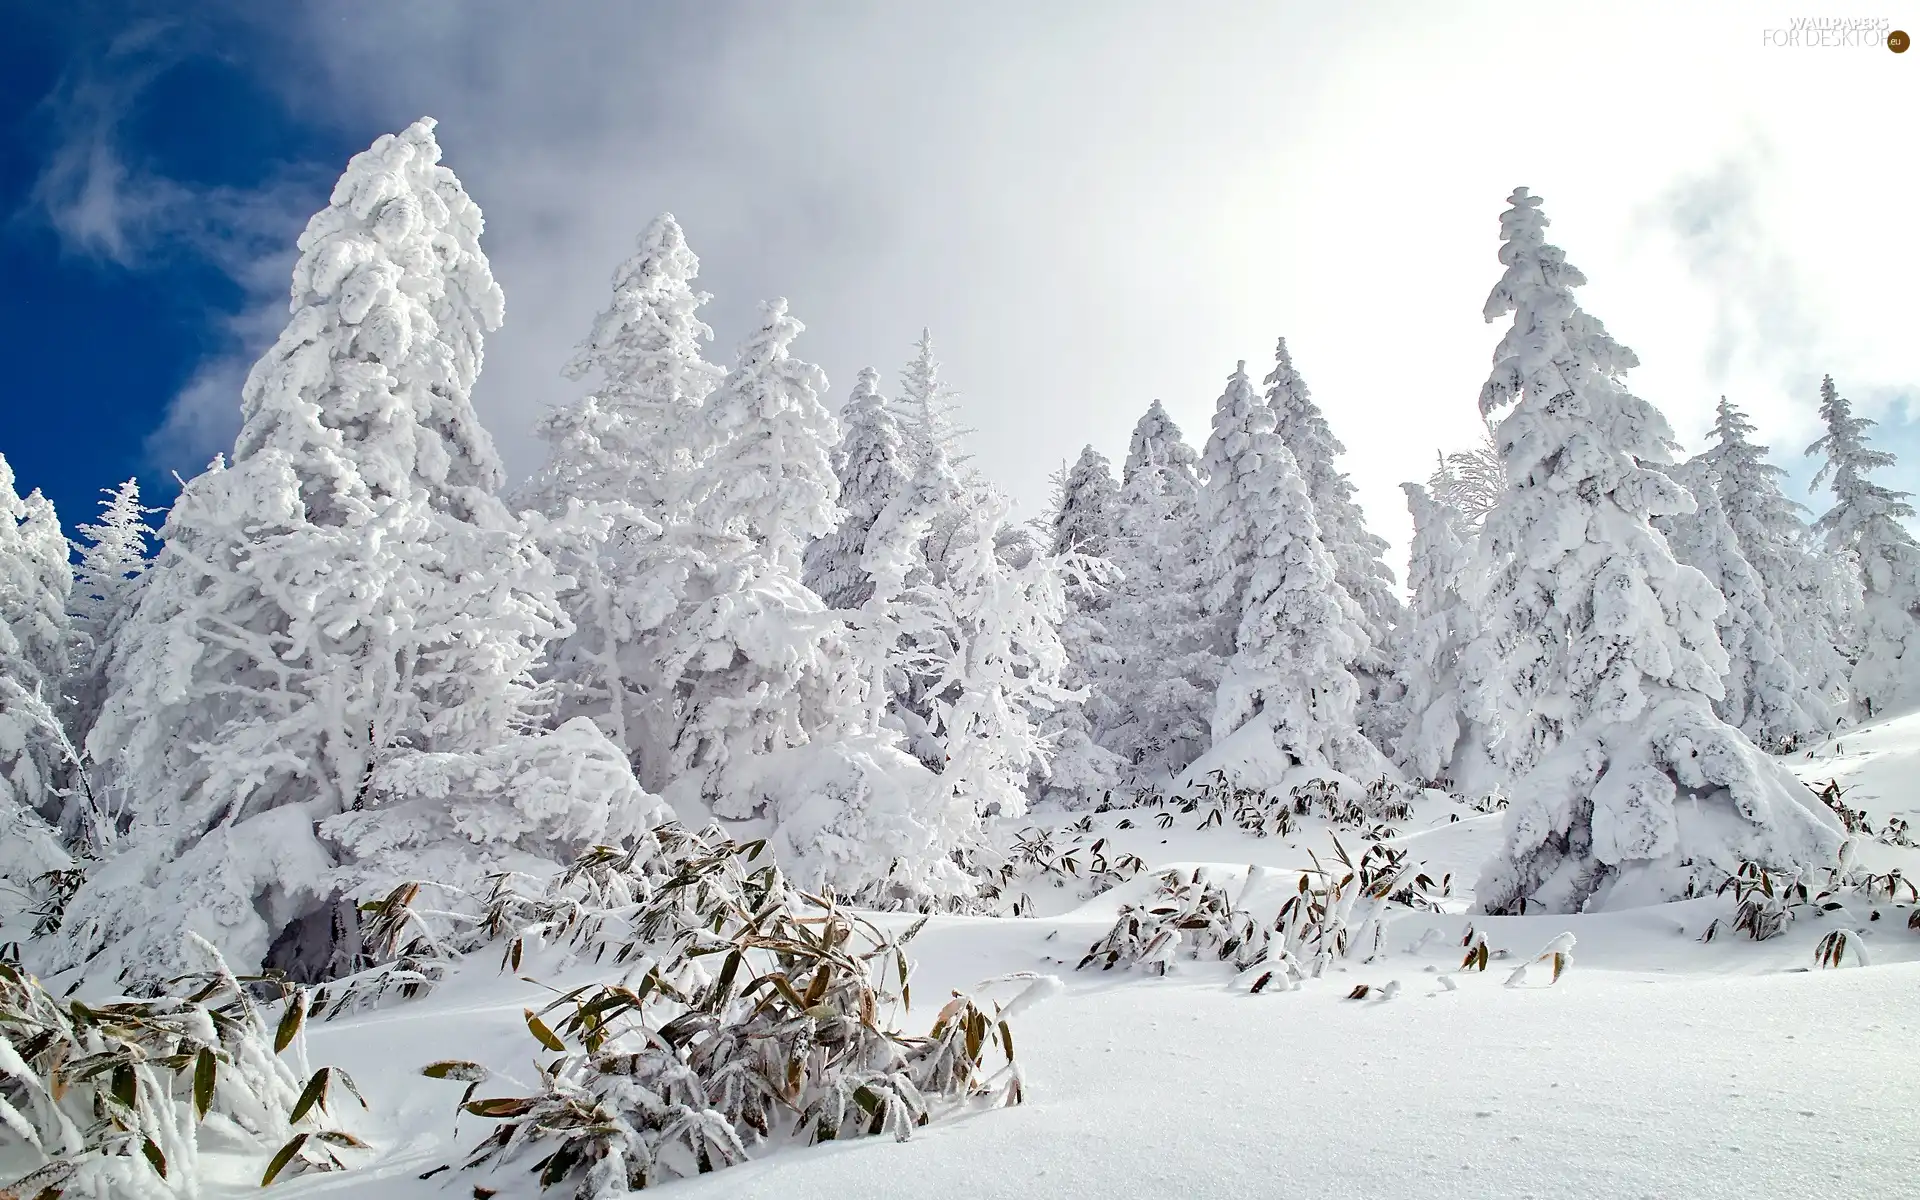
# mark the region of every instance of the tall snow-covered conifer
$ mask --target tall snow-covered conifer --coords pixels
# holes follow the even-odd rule
[[[137,479],[129,479],[107,494],[98,522],[76,527],[83,540],[74,543],[79,556],[70,605],[72,624],[71,672],[66,687],[73,737],[82,743],[104,703],[109,660],[115,635],[132,611],[148,563],[147,552],[152,531],[146,517],[155,510],[141,506]]]
[[[1638,361],[1575,302],[1572,290],[1586,280],[1544,236],[1548,223],[1537,198],[1521,188],[1501,217],[1503,274],[1483,309],[1488,322],[1514,314],[1479,402],[1485,415],[1513,406],[1497,428],[1510,488],[1487,519],[1480,553],[1491,587],[1481,628],[1464,663],[1473,715],[1494,730],[1496,762],[1511,779],[1505,844],[1483,872],[1477,895],[1487,912],[1512,912],[1523,906],[1566,912],[1656,902],[1711,884],[1749,860],[1780,868],[1808,867],[1827,859],[1838,847],[1839,830],[1807,788],[1712,711],[1728,662],[1713,625],[1724,604],[1704,575],[1678,563],[1650,521],[1691,512],[1691,497],[1652,465],[1665,462],[1673,435],[1656,408],[1629,393],[1619,377]]]
[[[1806,686],[1784,653],[1781,632],[1766,601],[1764,588],[1744,555],[1722,508],[1714,474],[1707,462],[1696,459],[1669,469],[1669,474],[1686,488],[1697,504],[1693,514],[1655,518],[1678,562],[1701,571],[1727,601],[1718,621],[1719,640],[1728,657],[1728,668],[1722,677],[1724,695],[1715,702],[1715,711],[1761,746],[1771,750],[1825,730],[1827,710],[1818,694]]]
[[[1293,363],[1284,337],[1277,342],[1274,368],[1265,378],[1267,407],[1275,414],[1275,431],[1294,456],[1308,490],[1323,542],[1336,564],[1336,579],[1360,608],[1365,629],[1372,644],[1368,669],[1377,672],[1385,669],[1387,648],[1404,608],[1394,591],[1395,575],[1383,560],[1389,543],[1368,531],[1363,512],[1354,500],[1355,487],[1334,461],[1347,450],[1337,439]]]
[[[1336,580],[1334,562],[1320,540],[1312,504],[1294,457],[1275,431],[1274,413],[1255,399],[1242,362],[1230,380],[1221,412],[1233,414],[1225,427],[1218,416],[1209,457],[1209,510],[1216,525],[1217,596],[1225,598],[1234,570],[1245,561],[1245,583],[1238,588],[1237,611],[1222,608],[1234,627],[1233,649],[1215,698],[1211,732],[1216,746],[1245,727],[1255,724],[1289,764],[1366,780],[1394,772],[1387,760],[1360,733],[1355,710],[1360,690],[1350,668],[1367,645],[1358,607]]]
[[[1767,459],[1768,448],[1750,440],[1756,428],[1743,412],[1723,396],[1719,402],[1711,435],[1715,442],[1698,457],[1717,478],[1717,495],[1741,551],[1754,572],[1782,637],[1784,648],[1797,673],[1814,688],[1828,707],[1845,702],[1852,667],[1839,647],[1846,642],[1846,610],[1836,607],[1832,587],[1825,586],[1834,574],[1849,571],[1851,566],[1812,542],[1802,514],[1805,507],[1788,498],[1780,485],[1787,472]]]
[[[906,447],[909,464],[916,469],[931,447],[937,446],[946,457],[950,468],[959,472],[969,459],[961,443],[969,431],[960,427],[956,417],[957,402],[952,387],[940,375],[941,364],[935,359],[930,331],[924,329],[915,346],[915,354],[901,373],[899,392],[893,403]]]
[[[1093,685],[1106,676],[1116,656],[1105,618],[1117,580],[1110,559],[1116,535],[1117,490],[1108,461],[1088,444],[1066,476],[1052,523],[1053,555],[1067,572],[1066,609],[1058,631],[1068,659],[1061,683],[1079,695],[1058,702],[1041,727],[1052,744],[1045,793],[1067,804],[1092,803],[1119,783],[1121,763],[1117,756],[1094,740],[1096,729],[1111,722],[1110,699]]]
[[[1484,735],[1467,717],[1463,703],[1460,659],[1476,628],[1471,546],[1460,536],[1468,518],[1433,499],[1420,484],[1403,483],[1413,524],[1408,578],[1412,596],[1401,637],[1397,641],[1399,674],[1404,688],[1405,726],[1395,745],[1395,760],[1412,778],[1471,794],[1486,782]]]
[[[529,675],[546,641],[564,629],[554,573],[498,497],[502,466],[469,401],[486,333],[500,325],[504,300],[480,248],[481,214],[441,158],[429,119],[358,154],[300,238],[287,329],[248,375],[234,457],[189,482],[162,530],[163,545],[113,663],[109,698],[87,744],[131,826],[121,851],[97,867],[68,907],[55,964],[138,987],[181,972],[185,929],[207,936],[243,971],[267,963],[308,979],[352,968],[357,953],[354,900],[410,878],[473,884],[485,870],[558,862],[582,846],[635,834],[658,813],[615,748],[583,721],[539,737],[523,732],[539,711]]]
[[[842,413],[843,439],[834,456],[843,516],[837,527],[808,547],[805,557],[805,581],[831,608],[859,609],[873,593],[873,580],[862,563],[870,535],[881,513],[911,482],[898,423],[878,388],[878,373],[869,367],[861,371],[853,392]]]
[[[0,914],[20,906],[14,898],[26,895],[39,874],[70,865],[53,824],[62,818],[61,786],[69,768],[57,715],[69,633],[67,611],[72,580],[66,543],[52,504],[38,491],[19,497],[12,468],[0,455],[0,894]]]
[[[701,358],[701,343],[710,340],[713,332],[696,314],[711,297],[693,287],[700,265],[672,214],[660,214],[638,237],[636,250],[613,274],[613,297],[564,369],[568,379],[593,381],[592,391],[577,402],[554,407],[536,429],[549,448],[545,463],[514,499],[552,518],[565,512],[569,498],[588,503],[619,502],[632,505],[654,523],[680,518],[692,470],[707,447],[698,409],[725,372]]]
[[[1208,558],[1206,531],[1201,522],[1197,456],[1157,400],[1135,426],[1126,479],[1116,502],[1119,515],[1110,556],[1121,576],[1103,619],[1114,653],[1097,685],[1109,704],[1108,724],[1098,731],[1101,743],[1119,755],[1134,778],[1148,785],[1187,767],[1210,743],[1213,696],[1223,662],[1202,604]]]
[[[1876,422],[1854,414],[1850,402],[1839,395],[1830,375],[1822,381],[1820,414],[1828,433],[1808,447],[1807,454],[1825,457],[1813,485],[1828,484],[1836,503],[1813,524],[1832,549],[1856,555],[1864,584],[1860,658],[1851,678],[1853,708],[1859,717],[1870,718],[1901,713],[1920,705],[1920,548],[1901,522],[1915,516],[1909,493],[1891,490],[1870,480],[1869,473],[1896,465],[1894,455],[1870,446],[1868,434]]]

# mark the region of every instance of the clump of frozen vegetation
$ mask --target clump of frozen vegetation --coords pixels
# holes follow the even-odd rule
[[[339,1123],[350,1111],[345,1101],[364,1107],[350,1077],[330,1066],[304,1076],[306,995],[299,987],[281,988],[280,1015],[273,1020],[255,995],[258,981],[237,979],[212,945],[195,936],[190,947],[205,965],[153,999],[64,1004],[15,964],[0,965],[0,1121],[36,1165],[4,1190],[25,1197],[94,1197],[100,1200],[161,1200],[196,1195],[202,1148],[248,1151],[265,1161],[262,1183],[307,1170],[327,1171],[350,1166],[367,1144]]]

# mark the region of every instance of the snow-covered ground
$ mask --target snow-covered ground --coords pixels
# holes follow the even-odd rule
[[[1498,840],[1501,818],[1429,801],[1398,839],[1433,875],[1454,874],[1449,912],[1401,915],[1387,931],[1385,955],[1283,993],[1248,995],[1223,964],[1182,960],[1166,978],[1073,968],[1124,902],[1149,888],[1147,874],[1078,906],[1040,901],[1036,918],[936,917],[914,943],[918,1003],[902,1028],[920,1031],[949,988],[1021,970],[1056,973],[1064,989],[1020,1017],[1015,1036],[1028,1087],[1025,1105],[936,1122],[903,1145],[883,1138],[773,1151],[744,1166],[668,1186],[683,1197],[946,1197],[1391,1196],[1466,1197],[1898,1195],[1910,1184],[1920,1080],[1911,1069],[1920,1034],[1920,935],[1906,925],[1911,904],[1854,904],[1760,944],[1741,936],[1699,937],[1734,907],[1722,897],[1595,916],[1472,917],[1465,912],[1478,865]],[[433,996],[313,1029],[309,1056],[348,1069],[374,1107],[354,1125],[378,1150],[366,1168],[275,1184],[282,1196],[468,1197],[477,1183],[509,1198],[534,1193],[523,1163],[486,1175],[455,1170],[418,1178],[473,1146],[491,1123],[454,1112],[461,1085],[420,1077],[420,1066],[445,1057],[481,1061],[496,1073],[478,1094],[513,1094],[534,1080],[533,1052],[521,1011],[591,976],[578,970],[524,983],[476,959]],[[1859,730],[1790,761],[1809,783],[1838,779],[1878,826],[1894,815],[1920,824],[1920,715]],[[1230,828],[1193,831],[1191,815],[1162,830],[1151,813],[1118,810],[1094,816],[1095,832],[1154,866],[1208,864],[1223,877],[1248,863],[1293,868],[1332,848],[1324,828],[1260,840]],[[1813,946],[1836,923],[1860,933],[1869,967],[1815,970]],[[1562,933],[1574,934],[1573,964],[1555,984],[1537,970],[1520,986],[1505,986],[1512,969]],[[1459,972],[1461,934],[1470,922],[1486,932],[1497,959],[1487,972]],[[1920,850],[1874,844],[1865,864],[1920,873]],[[253,1194],[258,1164],[238,1164],[209,1194]],[[1393,994],[1347,999],[1360,982]]]

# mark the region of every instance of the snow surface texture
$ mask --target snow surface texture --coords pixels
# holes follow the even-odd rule
[[[897,1195],[964,1198],[1279,1195],[1459,1197],[1896,1195],[1907,1183],[1911,1046],[1920,1029],[1908,997],[1920,980],[1920,938],[1896,911],[1810,918],[1772,941],[1699,937],[1734,908],[1729,896],[1592,916],[1475,917],[1463,892],[1442,913],[1401,915],[1387,929],[1384,954],[1283,993],[1254,996],[1230,985],[1231,969],[1177,957],[1167,978],[1072,971],[1072,965],[1148,882],[1147,877],[1057,915],[1025,921],[936,916],[913,944],[915,1005],[902,1028],[923,1027],[950,989],[1022,969],[1057,973],[1066,987],[1016,1020],[1027,1098],[1022,1106],[929,1126],[903,1144],[884,1138],[775,1151],[739,1167],[670,1186],[673,1196],[798,1198]],[[518,1200],[537,1194],[525,1169],[417,1178],[476,1144],[493,1123],[452,1115],[459,1085],[418,1075],[434,1059],[477,1060],[499,1073],[481,1094],[522,1094],[531,1083],[523,1010],[553,996],[477,961],[428,999],[312,1028],[310,1057],[347,1068],[375,1107],[364,1123],[377,1155],[362,1170],[300,1181],[301,1196],[393,1200],[464,1195],[475,1182]],[[1807,780],[1839,779],[1876,822],[1920,815],[1911,780],[1920,759],[1920,716],[1858,730],[1791,760]],[[1324,830],[1255,841],[1230,828],[1117,828],[1133,811],[1095,814],[1099,834],[1149,857],[1152,868],[1200,865],[1231,883],[1247,863],[1296,868],[1329,848]],[[1465,878],[1500,839],[1500,820],[1439,803],[1421,807],[1400,843],[1432,873]],[[1831,927],[1862,934],[1873,966],[1809,972],[1814,942]],[[1572,934],[1575,963],[1553,984],[1543,969],[1508,988],[1512,967]],[[1458,970],[1467,926],[1485,935],[1496,957],[1487,973]],[[1876,845],[1877,869],[1920,866],[1920,852]],[[590,968],[547,974],[538,977],[563,988],[597,977]],[[213,1160],[209,1175],[247,1185],[247,1168]],[[1358,983],[1377,989],[1364,1000],[1345,999]]]

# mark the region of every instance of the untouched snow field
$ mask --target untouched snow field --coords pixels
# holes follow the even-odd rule
[[[915,1007],[901,1028],[921,1032],[950,988],[1022,970],[1056,974],[1063,989],[1017,1018],[1014,1037],[1028,1087],[1025,1105],[942,1120],[900,1145],[887,1138],[776,1150],[747,1165],[666,1186],[683,1197],[919,1197],[1420,1196],[1425,1197],[1894,1196],[1911,1184],[1920,1017],[1920,933],[1906,927],[1909,904],[1855,905],[1760,944],[1738,935],[1698,940],[1734,903],[1724,897],[1595,916],[1466,916],[1477,866],[1498,840],[1501,819],[1429,804],[1398,839],[1431,873],[1454,872],[1454,912],[1400,916],[1388,930],[1385,955],[1281,994],[1246,995],[1223,964],[1181,960],[1166,978],[1073,968],[1124,902],[1148,891],[1150,874],[1058,915],[1021,919],[936,917],[916,941]],[[547,988],[502,975],[481,955],[431,997],[312,1029],[310,1059],[347,1068],[374,1107],[346,1120],[377,1149],[366,1168],[276,1183],[274,1194],[292,1197],[469,1197],[477,1184],[508,1199],[535,1194],[524,1163],[489,1172],[421,1173],[461,1159],[493,1123],[454,1113],[462,1085],[422,1078],[418,1068],[438,1058],[475,1059],[496,1072],[478,1095],[514,1094],[533,1081],[535,1051],[520,1012],[593,975],[527,967]],[[1878,826],[1896,815],[1920,825],[1920,715],[1859,730],[1789,761],[1809,783],[1837,778]],[[1223,877],[1255,864],[1294,868],[1327,847],[1323,831],[1259,841],[1231,829],[1192,830],[1190,817],[1163,831],[1137,810],[1098,814],[1094,828],[1154,866],[1204,864]],[[1813,970],[1813,946],[1837,922],[1862,933],[1869,967]],[[1572,965],[1556,984],[1539,968],[1520,986],[1504,986],[1513,969],[1563,932],[1575,935]],[[1485,974],[1459,972],[1461,934],[1471,921],[1502,951]],[[208,1195],[256,1194],[258,1165],[248,1161],[208,1187]],[[1920,851],[1874,844],[1863,860],[1920,874]],[[1360,982],[1393,991],[1390,998],[1347,999]]]

